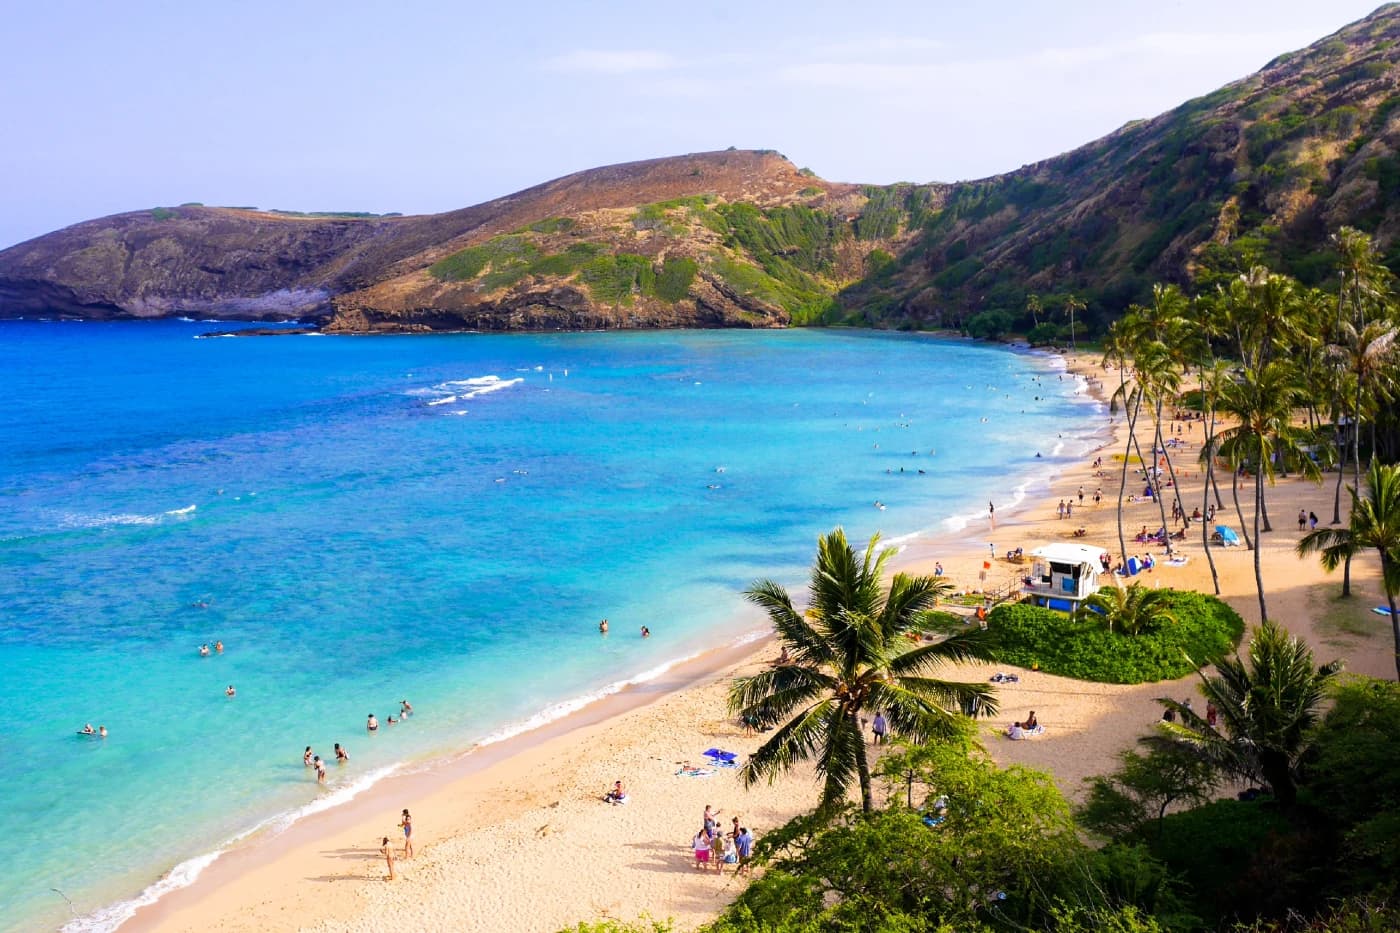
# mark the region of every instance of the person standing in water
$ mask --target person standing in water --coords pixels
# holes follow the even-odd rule
[[[599,630],[601,634],[607,634],[609,629],[609,625],[608,620],[605,618],[600,621],[599,626]]]

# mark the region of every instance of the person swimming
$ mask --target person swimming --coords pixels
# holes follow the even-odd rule
[[[90,735],[97,734],[93,726],[88,722],[81,731],[81,734]]]
[[[367,716],[367,731],[372,732],[377,731],[379,727],[379,723],[375,716],[372,713]]]
[[[202,645],[199,650],[199,655],[202,657],[208,657],[210,654],[210,648],[207,643]]]
[[[225,692],[227,697],[232,697],[236,696],[236,691],[234,685],[230,684],[227,688]]]

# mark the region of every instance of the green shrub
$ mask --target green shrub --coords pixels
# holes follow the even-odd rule
[[[160,207],[151,210],[150,214],[153,219],[157,221],[162,221],[170,219],[178,215],[174,209]]]
[[[654,294],[655,278],[651,260],[643,256],[626,253],[614,255],[600,255],[586,263],[580,271],[580,277],[595,300],[602,302],[630,304],[636,294]]]
[[[660,274],[656,276],[655,293],[657,297],[669,302],[677,302],[687,298],[697,271],[697,263],[693,259],[682,257],[675,257],[664,260]]]
[[[574,219],[565,217],[555,217],[537,221],[528,225],[527,229],[535,233],[546,234],[564,233],[572,230],[576,223]]]
[[[998,639],[997,656],[1002,662],[1087,681],[1130,684],[1181,678],[1214,659],[1229,653],[1238,643],[1245,627],[1241,616],[1222,601],[1196,592],[1170,591],[1168,607],[1177,621],[1133,636],[1106,630],[1102,624],[1091,619],[1078,620],[1064,613],[1027,604],[1010,604],[997,607],[989,616],[988,625]]]

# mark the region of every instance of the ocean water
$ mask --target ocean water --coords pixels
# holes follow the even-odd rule
[[[0,615],[0,786],[7,788],[0,814],[0,928],[110,930],[140,900],[187,881],[223,847],[249,832],[275,832],[302,814],[340,802],[390,771],[494,740],[763,626],[739,594],[760,575],[801,588],[817,536],[840,523],[856,543],[879,531],[897,543],[918,535],[982,531],[987,500],[1009,509],[1023,488],[1087,444],[1097,406],[1048,358],[928,336],[816,331],[192,339],[210,325],[172,321],[135,323],[0,322]],[[300,762],[306,744],[331,761],[329,785],[319,788]],[[405,697],[417,712],[407,723],[366,735],[367,714],[385,721]],[[106,741],[74,735],[85,722],[109,728]],[[353,762],[336,768],[331,743],[346,744]],[[198,646],[219,639],[226,652],[202,659]]]

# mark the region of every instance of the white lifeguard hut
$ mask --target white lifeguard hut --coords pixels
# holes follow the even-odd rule
[[[1051,543],[1030,551],[1029,555],[1033,560],[1031,573],[1025,580],[1025,590],[1036,605],[1064,611],[1074,611],[1081,602],[1100,588],[1099,576],[1103,571],[1101,556],[1106,552],[1103,548],[1091,545],[1071,543]]]

